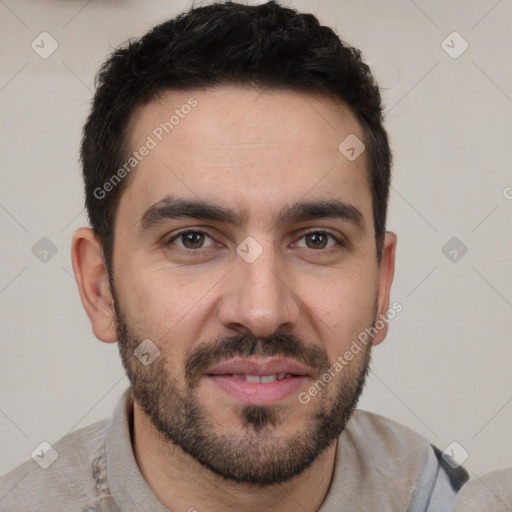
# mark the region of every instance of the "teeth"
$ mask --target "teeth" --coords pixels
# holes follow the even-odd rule
[[[293,374],[282,373],[274,374],[261,376],[255,375],[233,374],[233,378],[240,380],[244,380],[251,383],[269,383],[274,382],[277,380],[282,380],[285,378],[291,378]]]

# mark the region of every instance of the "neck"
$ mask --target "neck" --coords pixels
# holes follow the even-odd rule
[[[314,512],[318,511],[328,492],[334,469],[337,442],[327,448],[306,471],[287,482],[264,487],[258,487],[247,484],[240,484],[223,479],[203,466],[177,446],[169,442],[163,441],[148,418],[140,409],[135,400],[134,405],[133,441],[135,457],[144,478],[162,504],[170,510],[185,510],[191,512],[219,512],[232,509],[242,512],[273,512],[299,509],[305,512]]]

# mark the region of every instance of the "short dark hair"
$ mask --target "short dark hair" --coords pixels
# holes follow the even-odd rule
[[[322,93],[342,100],[355,115],[363,129],[371,188],[378,262],[380,262],[385,232],[390,181],[391,155],[387,134],[383,126],[383,110],[379,89],[359,50],[346,44],[328,27],[321,25],[315,16],[284,7],[273,1],[254,6],[230,2],[195,7],[155,27],[142,37],[128,42],[113,52],[98,72],[91,111],[84,126],[81,153],[87,209],[92,228],[101,243],[110,278],[112,267],[115,216],[121,195],[131,176],[112,187],[108,194],[97,194],[102,187],[124,163],[131,149],[127,147],[129,121],[135,110],[169,90],[206,90],[214,86],[233,85]]]

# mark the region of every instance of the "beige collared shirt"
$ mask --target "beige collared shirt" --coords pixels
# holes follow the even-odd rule
[[[0,512],[84,512],[89,511],[114,512],[167,512],[142,475],[135,458],[131,441],[131,431],[133,423],[133,399],[130,387],[121,396],[111,420],[104,420],[66,435],[53,445],[59,457],[44,470],[49,461],[42,451],[39,465],[32,458],[0,479]],[[356,409],[338,440],[335,469],[331,485],[319,512],[359,511],[400,512],[434,512],[451,510],[457,489],[466,478],[464,469],[458,472],[459,483],[454,486],[454,479],[427,440],[409,429],[384,417]]]

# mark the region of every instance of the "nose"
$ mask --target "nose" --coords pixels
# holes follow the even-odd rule
[[[293,284],[286,270],[270,244],[264,247],[260,244],[262,251],[255,260],[245,259],[237,254],[233,269],[229,274],[229,282],[224,291],[218,312],[221,323],[228,329],[250,334],[254,337],[260,338],[269,336],[279,329],[290,331],[297,326],[300,315],[300,301],[293,289]]]

